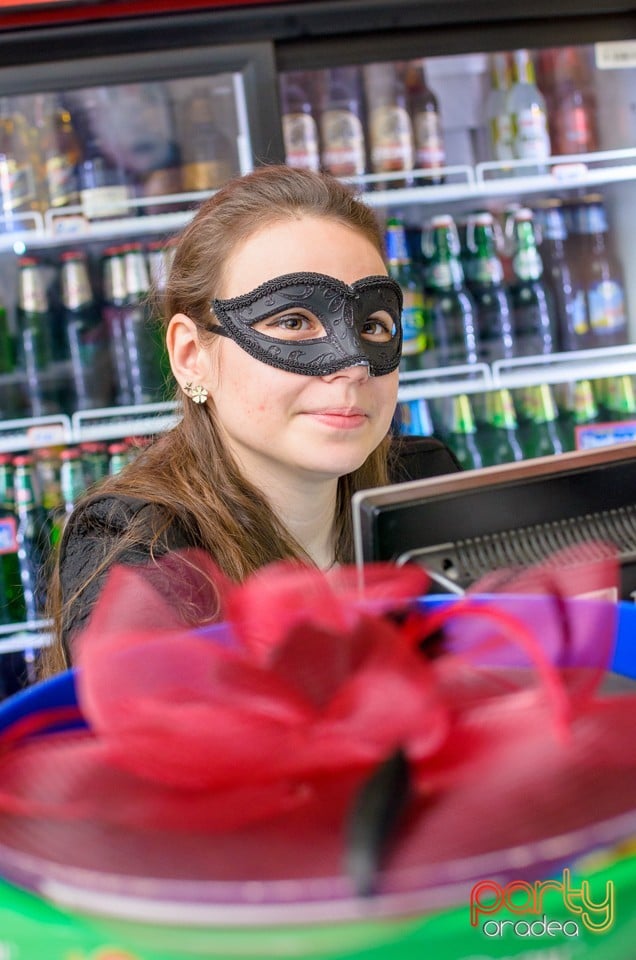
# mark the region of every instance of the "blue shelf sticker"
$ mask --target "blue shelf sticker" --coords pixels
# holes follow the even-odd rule
[[[608,422],[577,426],[575,430],[577,450],[589,450],[624,443],[636,442],[636,420],[626,420],[621,422]]]

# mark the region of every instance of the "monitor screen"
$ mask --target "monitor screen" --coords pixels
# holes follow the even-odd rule
[[[620,599],[636,599],[636,443],[585,451],[581,451],[415,481],[358,492],[352,499],[356,565],[377,561],[416,562],[426,568],[441,591],[461,593],[492,571],[542,563],[562,548],[579,544],[614,544],[619,553],[621,570]],[[596,549],[603,550],[590,545],[590,560]]]

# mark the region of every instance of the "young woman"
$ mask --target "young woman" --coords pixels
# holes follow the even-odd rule
[[[113,563],[139,564],[172,550],[193,546],[205,549],[224,573],[238,583],[263,564],[290,557],[324,568],[353,561],[350,498],[356,490],[456,470],[457,462],[443,445],[432,439],[400,440],[389,435],[397,399],[401,336],[401,291],[385,270],[382,233],[373,212],[338,181],[327,176],[271,166],[232,181],[203,205],[179,239],[164,299],[167,348],[183,405],[178,425],[143,451],[123,472],[105,482],[77,506],[66,527],[49,593],[57,640],[44,657],[43,676],[65,668],[72,660],[72,640],[85,624]]]

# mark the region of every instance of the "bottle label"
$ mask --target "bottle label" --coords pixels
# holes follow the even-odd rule
[[[231,178],[232,170],[229,164],[224,160],[205,160],[207,161],[184,164],[182,171],[184,191],[203,191],[217,189]]]
[[[370,124],[371,156],[373,169],[375,173],[409,170],[413,169],[414,161],[414,152],[413,133],[410,119],[406,110],[398,106],[382,106],[372,111]]]
[[[503,281],[503,266],[498,257],[478,257],[471,265],[471,280],[477,283],[487,285],[500,285]]]
[[[400,403],[400,432],[404,435],[427,436],[432,435],[433,429],[430,415],[425,399],[414,399],[416,400],[407,401]]]
[[[513,271],[518,278],[524,281],[532,281],[540,279],[543,272],[543,264],[539,252],[535,247],[528,249],[522,249],[516,252],[513,258]]]
[[[571,320],[572,328],[575,334],[579,335],[583,335],[587,334],[589,330],[587,310],[585,294],[583,290],[576,290],[569,306],[569,311]]]
[[[592,330],[601,335],[606,335],[625,328],[626,324],[625,304],[623,291],[620,285],[614,281],[604,281],[591,287],[588,291],[588,297],[590,324]]]
[[[128,187],[124,185],[97,187],[81,190],[80,199],[84,215],[90,220],[113,217],[124,217],[130,212]]]
[[[32,313],[46,313],[48,309],[47,295],[41,272],[38,267],[26,267],[20,271],[20,279],[19,283],[20,287],[19,302],[20,306],[25,312]]]
[[[4,155],[0,155],[0,210],[5,212],[18,211],[29,207],[36,195],[35,180],[32,168],[27,165],[20,165],[13,159]]]
[[[317,126],[314,120],[309,114],[299,113],[292,113],[283,115],[282,121],[286,160],[287,165],[296,169],[305,169],[317,172],[320,166],[320,161]]]
[[[15,518],[11,517],[0,518],[0,555],[14,553],[18,553],[17,528],[17,524]]]
[[[335,109],[325,111],[321,118],[321,126],[323,145],[322,163],[325,169],[335,176],[343,176],[360,175],[365,172],[365,146],[363,128],[359,118],[353,112],[346,110]]]
[[[490,122],[491,137],[494,159],[499,161],[503,161],[513,159],[514,155],[513,148],[513,133],[510,115],[506,114],[501,114],[492,118]]]
[[[77,186],[75,178],[74,168],[70,165],[64,156],[54,156],[46,160],[45,167],[45,173],[48,190],[48,203],[52,208],[68,205],[77,201]]]
[[[436,262],[431,268],[428,281],[431,287],[442,290],[452,288],[454,283],[454,272],[450,262]]]
[[[421,111],[414,117],[414,132],[416,148],[416,167],[422,169],[435,169],[444,165],[446,159],[444,142],[442,134],[439,114],[433,111]]]
[[[64,265],[62,272],[62,297],[64,305],[70,309],[77,309],[84,305],[92,302],[93,298],[87,272],[81,263],[70,261]]]
[[[403,306],[402,317],[403,339],[402,353],[406,356],[413,356],[423,352],[426,348],[427,342],[425,328],[426,324],[424,302],[423,296],[419,293],[410,291],[403,291]]]
[[[515,153],[518,159],[542,160],[547,158],[550,153],[550,146],[545,113],[539,106],[535,105],[512,116]]]

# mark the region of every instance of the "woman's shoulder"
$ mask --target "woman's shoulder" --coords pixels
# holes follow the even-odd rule
[[[70,515],[65,528],[62,547],[63,551],[73,542],[79,540],[84,541],[96,538],[103,541],[116,540],[135,529],[135,540],[137,544],[153,541],[160,532],[166,549],[175,549],[192,545],[191,538],[186,531],[186,525],[163,504],[123,493],[108,490],[103,492],[96,492],[84,498],[75,508]]]
[[[390,478],[390,483],[399,483],[461,471],[461,466],[454,453],[442,442],[436,438],[428,436],[395,436],[392,441],[389,466]]]

